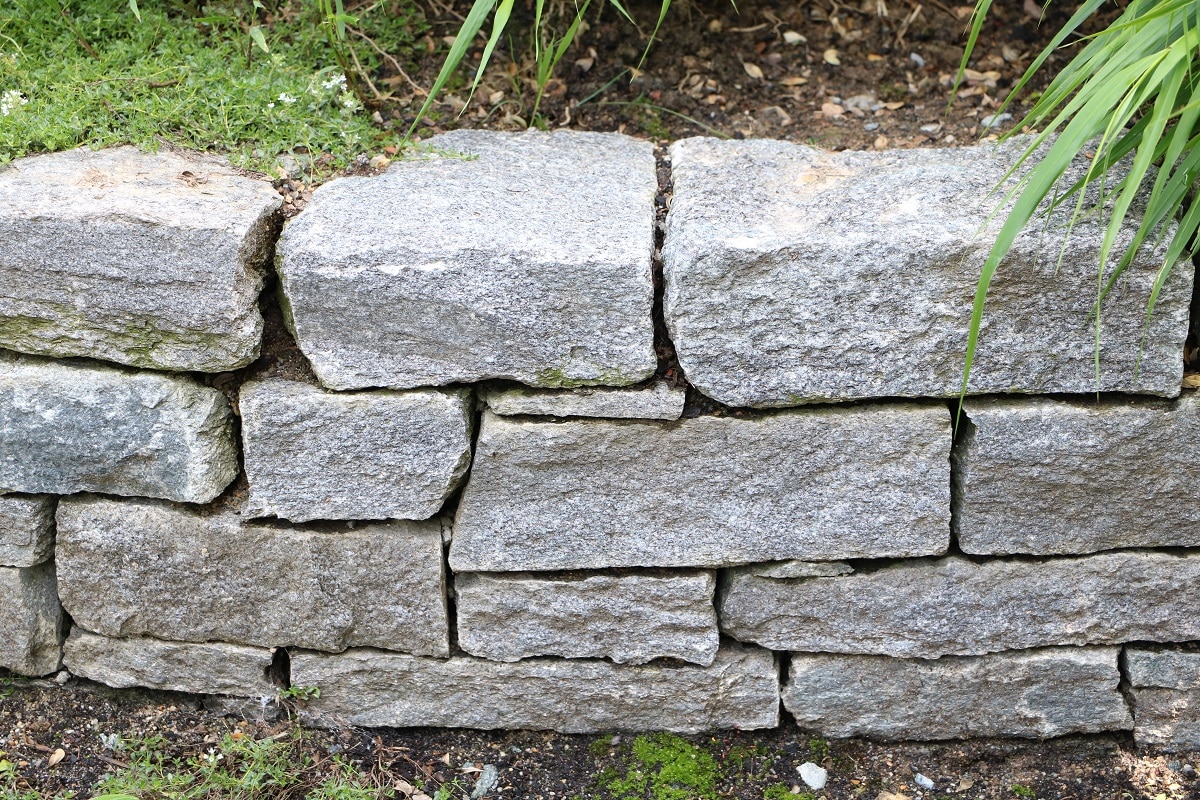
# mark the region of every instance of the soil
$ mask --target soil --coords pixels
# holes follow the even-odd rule
[[[0,700],[0,751],[18,766],[17,789],[38,791],[44,798],[69,789],[84,797],[98,778],[125,765],[121,751],[106,747],[101,735],[119,734],[125,741],[153,734],[164,737],[167,754],[198,758],[230,731],[256,737],[292,737],[298,751],[325,763],[337,752],[404,797],[407,787],[422,786],[430,797],[440,785],[453,786],[452,797],[466,797],[485,765],[495,765],[500,777],[487,797],[550,800],[611,797],[598,783],[606,767],[625,773],[632,736],[565,735],[542,732],[496,732],[435,729],[299,731],[287,718],[267,722],[257,713],[246,719],[205,710],[202,698],[140,690],[116,690],[73,677],[65,682],[3,678],[0,688],[9,693]],[[717,797],[761,800],[767,787],[782,785],[806,791],[796,768],[807,760],[822,764],[829,772],[828,786],[816,795],[830,800],[924,798],[1111,800],[1200,798],[1200,782],[1196,777],[1197,754],[1159,754],[1135,750],[1128,736],[1076,736],[1044,741],[998,740],[940,743],[876,743],[860,740],[820,740],[787,724],[774,731],[721,732],[685,738],[711,753],[721,766]],[[919,789],[917,774],[934,781],[933,791]],[[63,755],[52,765],[50,756],[61,747]]]

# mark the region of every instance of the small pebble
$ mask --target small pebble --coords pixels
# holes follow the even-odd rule
[[[926,776],[920,773],[916,773],[914,777],[914,782],[920,787],[928,791],[932,791],[935,786],[934,782]]]
[[[1194,767],[1190,764],[1184,764],[1181,771],[1184,776],[1190,779],[1193,779],[1197,776],[1197,772]]]
[[[925,59],[915,52],[910,54],[909,58],[916,64],[918,68],[923,68],[926,64]]]
[[[1004,113],[997,115],[990,115],[986,116],[981,119],[981,125],[986,128],[991,128],[999,126],[1002,123],[1012,119],[1012,115],[1009,113]]]
[[[812,762],[805,762],[797,768],[801,778],[807,786],[815,790],[819,790],[825,787],[828,775],[827,770]]]
[[[865,131],[875,131],[880,127],[879,123],[871,122],[872,123],[867,123],[863,126]]]
[[[1177,771],[1181,769],[1182,764],[1183,763],[1177,760],[1173,760],[1168,762],[1168,768],[1174,771]]]

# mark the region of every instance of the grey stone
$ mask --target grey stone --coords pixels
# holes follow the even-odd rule
[[[65,494],[89,491],[203,503],[215,498],[238,474],[238,460],[229,405],[222,393],[185,377],[0,354],[0,491]]]
[[[39,676],[55,672],[61,663],[62,611],[58,598],[54,562],[49,561],[27,568],[0,567],[0,639],[0,667],[22,675]]]
[[[1200,546],[1200,509],[1195,502],[1196,453],[1200,450],[1200,399],[1191,394],[1174,402],[1125,400],[1069,401],[1046,399],[971,399],[963,406],[970,423],[955,447],[955,528],[962,551],[974,554],[1073,554],[1117,548]]]
[[[476,458],[457,513],[449,561],[455,571],[519,571],[641,566],[720,566],[775,559],[823,560],[941,554],[948,550],[950,416],[945,406],[901,405],[815,408],[750,418],[702,417],[669,423],[574,420],[551,422],[507,419],[485,413],[476,448]]]
[[[263,322],[256,304],[282,201],[268,182],[241,176],[227,162],[212,157],[163,151],[153,155],[122,147],[98,151],[82,149],[20,159],[0,172],[0,286],[0,347],[54,357],[85,356],[153,369],[217,372],[247,365],[258,356]]]
[[[644,663],[660,657],[671,657],[706,666],[716,658],[719,638],[713,600],[716,579],[712,572],[691,571],[667,573],[570,573],[562,575],[517,574],[460,574],[455,577],[458,643],[469,654],[495,661],[513,661],[532,656],[554,655],[572,658],[608,658],[617,663]]]
[[[31,567],[43,562],[52,556],[54,543],[54,520],[55,498],[48,495],[1,495],[0,500],[0,566]]]
[[[753,566],[753,573],[760,577],[781,579],[819,577],[830,577],[849,574],[855,571],[851,565],[843,562],[809,562],[793,560]]]
[[[723,633],[775,649],[932,658],[1061,645],[1116,644],[1128,641],[1185,641],[1200,638],[1200,596],[1180,589],[1200,579],[1200,555],[1137,551],[1123,551],[1082,557],[1042,560],[990,560],[979,564],[961,557],[904,561],[843,576],[786,580],[763,578],[752,569],[731,570],[718,597],[718,616]]]
[[[216,694],[246,697],[274,697],[277,691],[269,676],[273,658],[271,650],[219,642],[187,643],[165,641],[148,637],[116,638],[95,635],[75,627],[66,641],[64,649],[64,664],[72,673],[117,688],[137,687],[202,694]]]
[[[772,652],[732,645],[722,648],[712,666],[661,664],[631,666],[596,660],[531,659],[508,664],[458,656],[446,661],[360,649],[333,656],[302,652],[291,655],[292,684],[320,686],[322,695],[300,712],[306,722],[325,725],[469,727],[483,729],[549,729],[567,733],[663,730],[694,733],[715,729],[758,729],[776,727],[779,722],[778,670]]]
[[[502,377],[553,389],[595,384],[628,385],[651,377],[656,367],[651,316],[655,170],[652,144],[619,135],[571,132],[510,134],[464,130],[431,138],[426,144],[444,154],[396,162],[383,177],[336,179],[319,188],[305,212],[287,225],[279,246],[279,269],[297,341],[323,385],[336,389],[375,387],[407,388]]]
[[[371,646],[437,656],[449,655],[448,630],[440,527],[435,523],[389,522],[336,530],[297,530],[277,524],[244,523],[232,509],[202,511],[150,501],[118,501],[84,496],[59,501],[57,558],[62,603],[79,627],[111,637],[147,636],[189,642],[218,641],[264,647],[295,646],[334,651],[355,646]]]
[[[935,660],[795,653],[792,657],[788,681],[781,691],[785,708],[794,716],[799,727],[833,737],[866,737],[875,739],[934,740],[989,736],[1009,736],[1039,738],[1132,728],[1129,710],[1119,690],[1118,647],[1070,648],[1063,647],[971,657],[946,657]]]
[[[1129,647],[1124,650],[1125,673],[1129,682],[1134,719],[1133,737],[1138,746],[1170,751],[1192,751],[1200,749],[1200,652],[1164,650],[1160,648]]]
[[[830,153],[787,142],[686,139],[671,146],[674,192],[664,248],[666,321],[683,371],[700,392],[729,405],[767,407],[871,397],[955,396],[961,389],[968,323],[979,272],[1006,212],[993,214],[998,197],[990,194],[1028,142],[960,148]],[[1187,332],[1193,270],[1182,260],[1162,289],[1149,329],[1144,325],[1150,289],[1165,255],[1165,244],[1138,257],[1104,304],[1100,383],[1095,380],[1093,307],[1102,227],[1093,215],[1077,221],[1063,250],[1072,203],[1020,234],[991,286],[970,385],[971,393],[1120,391],[1177,396],[1183,369],[1179,353]],[[1117,242],[1118,254],[1136,229],[1129,223]]]
[[[682,415],[687,394],[683,386],[673,387],[668,381],[658,380],[645,387],[625,388],[589,388],[561,391],[520,388],[493,389],[486,394],[486,402],[491,411],[500,415],[537,415],[559,417],[592,417],[622,419],[678,420]]]
[[[426,519],[436,515],[464,475],[471,460],[471,390],[398,392],[386,390],[335,394],[300,382],[272,380],[244,385],[240,397],[246,472],[250,486],[249,511],[256,515],[272,515],[298,522],[319,519]]]

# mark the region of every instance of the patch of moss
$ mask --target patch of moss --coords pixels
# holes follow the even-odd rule
[[[606,770],[600,774],[599,784],[613,800],[715,800],[718,771],[716,762],[708,752],[678,736],[667,734],[657,734],[650,736],[641,736],[633,741],[631,757],[623,775],[618,770]]]

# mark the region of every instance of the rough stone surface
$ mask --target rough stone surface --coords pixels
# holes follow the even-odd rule
[[[426,519],[436,515],[468,469],[471,457],[471,390],[379,391],[334,394],[300,382],[273,380],[244,385],[240,397],[245,464],[250,487],[249,511],[256,515],[272,515],[298,522],[319,519]]]
[[[719,638],[713,601],[716,579],[712,572],[689,571],[668,573],[569,573],[562,576],[529,574],[504,575],[463,573],[455,577],[458,643],[469,654],[495,661],[513,661],[532,656],[555,655],[573,658],[608,658],[617,663],[644,663],[660,657],[672,657],[707,667],[716,657]]]
[[[785,708],[794,716],[799,727],[833,737],[867,737],[875,739],[935,740],[985,736],[1011,736],[1037,738],[1128,729],[1132,726],[1129,710],[1119,690],[1118,647],[1072,648],[1063,647],[971,657],[946,657],[935,660],[795,653],[792,657],[788,682],[781,691]]]
[[[1124,652],[1125,672],[1129,681],[1134,715],[1134,737],[1138,746],[1171,751],[1192,751],[1200,749],[1200,652],[1175,651],[1142,647],[1127,647]]]
[[[185,377],[0,354],[0,491],[65,494],[87,491],[205,503],[217,496],[238,474],[238,460],[229,405],[222,393]]]
[[[54,544],[54,521],[55,499],[47,495],[2,495],[0,499],[0,566],[30,567],[43,562],[52,556]]]
[[[87,356],[145,368],[217,372],[246,365],[258,356],[263,321],[256,304],[282,200],[269,183],[238,175],[227,162],[210,157],[168,152],[147,155],[130,146],[98,151],[84,149],[20,159],[0,172],[0,231],[0,347],[47,356]]]
[[[945,406],[900,405],[811,409],[748,418],[701,417],[676,423],[576,421],[546,422],[506,419],[485,413],[472,472],[457,512],[450,562],[455,571],[519,571],[641,566],[719,566],[773,559],[820,560],[941,554],[948,548],[950,416]]]
[[[732,645],[722,648],[712,666],[676,665],[619,665],[597,660],[532,659],[509,664],[459,657],[444,661],[360,649],[333,656],[302,652],[292,654],[291,671],[293,684],[320,686],[322,695],[302,712],[309,723],[399,727],[418,726],[555,730],[568,733],[661,730],[692,733],[724,728],[757,729],[776,727],[779,722],[778,672],[772,652]]]
[[[217,642],[201,643],[179,643],[144,637],[116,639],[90,633],[75,627],[66,641],[64,649],[64,664],[74,674],[118,688],[139,687],[199,694],[216,694],[246,697],[274,696],[277,690],[269,676],[273,656],[271,650]]]
[[[275,524],[244,524],[234,511],[221,510],[206,514],[183,507],[149,501],[118,501],[86,496],[59,501],[57,558],[62,603],[79,627],[106,636],[148,636],[190,642],[220,641],[264,647],[293,646],[335,651],[354,646],[370,646],[436,656],[449,655],[440,525],[396,521],[334,530],[298,530]]]
[[[651,317],[655,168],[652,144],[617,135],[573,132],[511,134],[463,130],[428,139],[430,148],[475,156],[446,155],[396,162],[383,177],[332,180],[317,191],[306,211],[287,225],[279,246],[279,267],[297,341],[323,384],[335,390],[384,386],[398,389],[502,377],[537,386],[560,388],[594,384],[629,385],[650,377],[656,368]],[[420,213],[397,213],[397,208],[420,209]]]
[[[1200,445],[1200,399],[1191,394],[1174,402],[1115,400],[1066,401],[1047,399],[971,399],[963,408],[971,423],[955,448],[955,528],[962,551],[974,554],[1070,554],[1117,548],[1200,545],[1200,508],[1195,501],[1195,464]]]
[[[62,611],[57,594],[54,562],[50,561],[28,568],[0,567],[0,644],[0,667],[22,675],[35,676],[46,675],[57,670],[61,661],[62,623]]]
[[[592,417],[622,419],[678,420],[682,415],[687,394],[683,386],[674,387],[666,380],[657,380],[648,386],[633,388],[588,388],[564,391],[542,390],[522,388],[493,389],[486,394],[486,402],[491,411],[500,415],[537,415],[559,417]]]
[[[1130,641],[1186,641],[1200,638],[1200,596],[1184,589],[1200,578],[1200,555],[1129,551],[1048,560],[991,560],[978,564],[961,557],[900,562],[869,571],[842,576],[786,580],[759,577],[751,567],[730,572],[717,610],[722,631],[740,640],[755,642],[771,649],[934,658],[1059,645],[1114,644]]]
[[[968,323],[979,271],[1005,213],[990,218],[996,201],[990,193],[1027,142],[932,150],[827,153],[797,144],[772,141],[721,141],[701,138],[679,141],[671,147],[674,189],[664,250],[666,319],[680,363],[691,382],[703,393],[728,405],[766,407],[870,397],[954,396],[960,391]],[[1183,368],[1178,354],[1187,333],[1193,269],[1182,261],[1163,288],[1148,332],[1144,326],[1149,291],[1165,253],[1165,245],[1138,258],[1104,305],[1100,381],[1095,381],[1093,306],[1102,229],[1092,216],[1078,221],[1063,252],[1063,236],[1074,204],[1065,204],[1062,211],[1019,236],[991,286],[970,387],[971,392],[1072,392],[1119,391],[1177,396]],[[1134,227],[1127,226],[1117,248],[1132,237]]]

